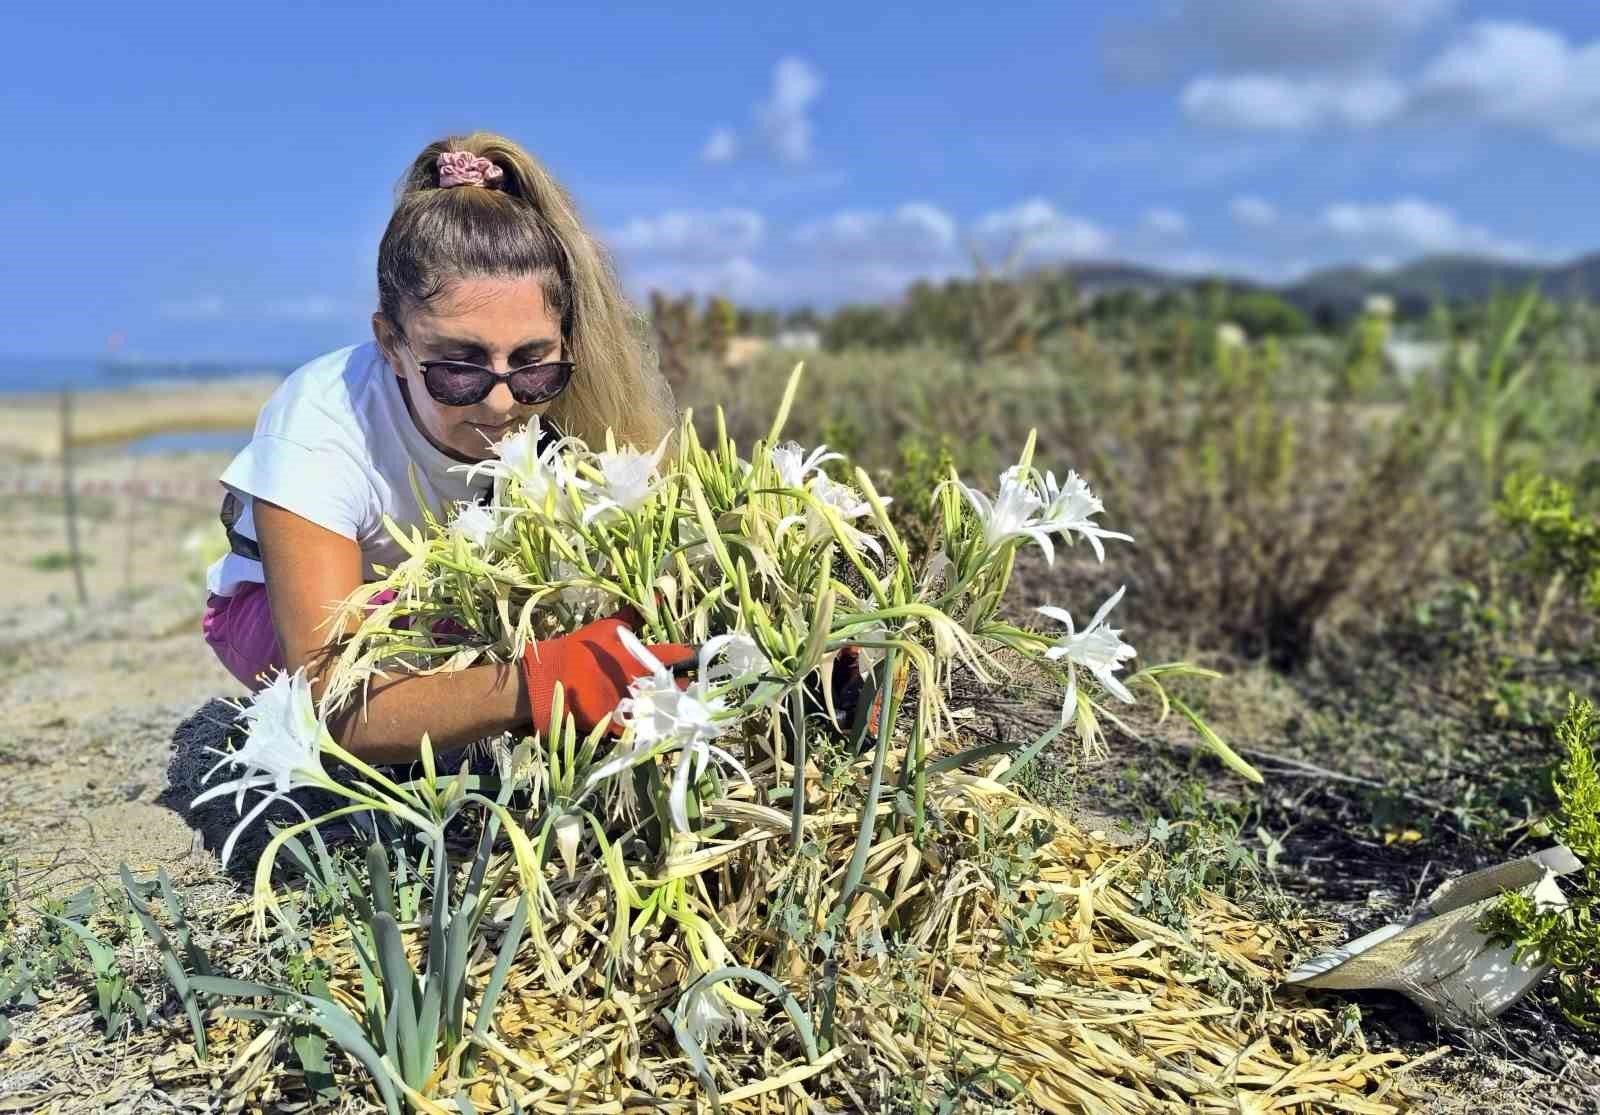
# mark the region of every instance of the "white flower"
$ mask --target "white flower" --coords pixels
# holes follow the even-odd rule
[[[841,521],[844,534],[849,543],[869,549],[878,557],[882,557],[882,549],[877,540],[853,525],[853,520],[872,515],[872,505],[847,485],[836,482],[820,472],[811,477],[805,488],[816,501],[829,507]],[[805,522],[808,543],[831,537],[832,532],[821,510],[813,504],[808,504],[806,514],[786,516],[778,525],[778,533],[782,534],[790,525]],[[890,499],[882,499],[886,506]]]
[[[461,536],[476,548],[484,549],[503,523],[497,509],[472,501],[463,501],[458,504],[458,510],[450,525],[451,533]]]
[[[819,470],[821,465],[831,460],[843,459],[841,454],[827,452],[827,445],[820,445],[807,456],[803,448],[792,441],[770,449],[771,459],[778,473],[780,485],[790,488],[802,488],[810,474]]]
[[[1042,516],[1053,530],[1069,530],[1077,532],[1089,541],[1098,559],[1104,561],[1104,551],[1100,539],[1107,538],[1134,541],[1130,535],[1104,530],[1089,517],[1104,510],[1102,501],[1093,494],[1087,483],[1074,470],[1069,470],[1065,482],[1058,488],[1053,472],[1046,472],[1044,479],[1045,492],[1044,497],[1045,506]]]
[[[751,778],[742,764],[727,751],[711,743],[721,733],[727,708],[725,700],[711,692],[709,682],[701,678],[680,690],[671,672],[625,627],[616,632],[626,648],[650,672],[630,684],[630,696],[618,704],[618,716],[635,731],[633,750],[602,765],[589,779],[590,785],[627,767],[661,745],[682,749],[669,794],[669,810],[676,831],[688,833],[687,795],[691,780],[698,781],[711,760],[730,766],[749,784]]]
[[[699,658],[700,677],[708,682],[716,683],[736,678],[749,679],[768,671],[771,663],[754,638],[743,632],[732,632],[713,637],[701,647]]]
[[[575,582],[564,584],[554,592],[553,598],[571,610],[580,619],[601,616],[615,611],[615,599],[611,593],[587,580],[587,575],[574,563],[558,558],[551,569],[550,578],[552,582]],[[602,560],[595,562],[597,570],[605,568]]]
[[[1053,565],[1054,551],[1050,536],[1053,525],[1035,516],[1043,506],[1043,501],[1022,476],[1020,467],[1014,466],[1001,474],[999,492],[993,500],[974,488],[963,484],[961,489],[983,526],[985,545],[991,549],[1013,538],[1030,538],[1044,550],[1048,562]]]
[[[501,497],[509,480],[516,480],[527,503],[542,508],[552,496],[559,509],[565,490],[582,491],[588,487],[587,482],[578,477],[567,448],[576,439],[566,438],[555,439],[541,452],[539,448],[541,437],[541,419],[535,414],[525,426],[504,437],[492,447],[495,458],[468,465],[452,466],[451,471],[465,471],[469,482],[481,473],[495,477],[495,497]]]
[[[1088,669],[1103,687],[1126,703],[1134,702],[1132,694],[1114,675],[1125,659],[1135,656],[1135,648],[1121,641],[1120,630],[1104,626],[1105,619],[1125,593],[1124,585],[1106,601],[1082,631],[1076,631],[1070,613],[1050,605],[1037,609],[1043,614],[1065,624],[1067,633],[1046,651],[1046,658],[1053,660],[1067,658],[1068,682],[1062,709],[1062,723],[1070,725],[1077,715],[1077,665]]]
[[[716,566],[716,555],[697,519],[689,516],[679,520],[678,527],[682,543],[681,553],[694,571],[703,573]]]
[[[745,1020],[741,1013],[732,1009],[715,987],[703,988],[697,986],[691,990],[680,1005],[678,1018],[684,1029],[703,1051],[707,1042],[715,1043],[730,1025],[742,1026]]]
[[[643,453],[631,447],[594,454],[594,460],[603,477],[596,490],[596,500],[586,510],[582,519],[585,524],[604,514],[618,512],[630,514],[638,510],[650,496],[658,478],[656,469],[668,442],[665,436],[653,453]]]
[[[235,808],[243,816],[222,848],[222,864],[226,866],[239,835],[276,800],[285,799],[291,790],[300,786],[325,785],[330,781],[321,761],[321,746],[327,730],[316,714],[309,683],[300,669],[291,676],[282,670],[242,711],[241,717],[248,726],[245,744],[238,750],[226,755],[204,775],[207,782],[218,769],[230,763],[245,769],[238,777],[207,789],[192,800],[191,808],[233,791],[236,795]],[[267,790],[266,796],[245,816],[242,806],[247,789]]]
[[[857,645],[857,670],[860,677],[865,679],[885,656],[887,651],[883,648]],[[880,642],[889,640],[889,633],[881,621],[874,621],[849,636],[853,640]]]

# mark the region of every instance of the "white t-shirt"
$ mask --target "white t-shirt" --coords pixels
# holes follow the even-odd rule
[[[252,439],[220,476],[221,483],[239,496],[243,506],[233,530],[254,541],[253,498],[262,498],[360,544],[364,580],[380,578],[373,566],[395,567],[406,555],[384,527],[385,514],[406,531],[423,520],[411,486],[410,469],[414,464],[418,488],[436,516],[451,514],[459,501],[477,499],[492,481],[481,473],[469,486],[464,471],[450,471],[464,463],[436,448],[417,427],[408,409],[395,373],[373,341],[319,356],[290,375],[275,391],[259,414]],[[231,551],[208,569],[207,590],[220,595],[232,595],[243,582],[265,582],[261,562]]]

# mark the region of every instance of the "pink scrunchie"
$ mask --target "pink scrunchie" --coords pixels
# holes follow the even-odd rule
[[[503,176],[503,169],[488,159],[463,151],[451,151],[438,154],[436,161],[441,189],[464,185],[482,186]]]

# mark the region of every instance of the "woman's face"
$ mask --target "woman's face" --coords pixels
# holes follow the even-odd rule
[[[440,295],[403,321],[404,341],[383,314],[374,314],[373,325],[377,341],[404,384],[413,419],[431,442],[444,451],[475,460],[492,456],[491,445],[524,423],[530,415],[544,412],[551,403],[530,406],[517,403],[504,381],[496,382],[487,396],[475,404],[457,407],[440,404],[428,393],[419,361],[458,360],[482,365],[500,373],[525,365],[562,359],[560,323],[548,310],[540,282],[535,277],[464,279],[450,284]]]

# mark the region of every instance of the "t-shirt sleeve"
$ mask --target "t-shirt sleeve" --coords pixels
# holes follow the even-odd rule
[[[309,446],[279,435],[257,434],[221,475],[221,483],[253,497],[274,503],[324,528],[354,540],[359,539],[367,522],[373,494],[372,483],[359,464],[336,446]]]

